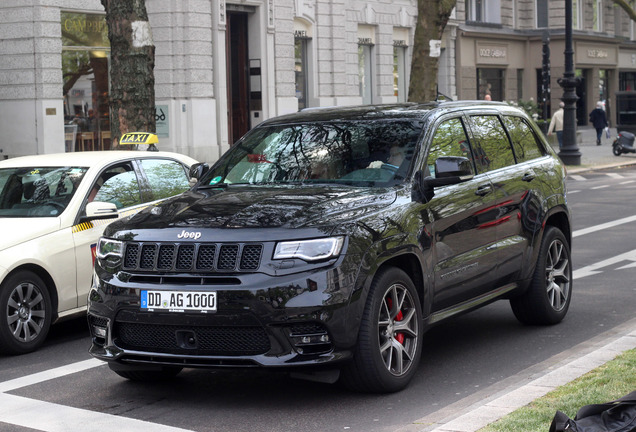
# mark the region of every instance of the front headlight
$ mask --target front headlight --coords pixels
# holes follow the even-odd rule
[[[110,258],[121,259],[123,251],[123,243],[120,241],[110,239],[101,237],[99,240],[96,253],[98,259],[103,260]]]
[[[315,261],[327,259],[338,256],[340,254],[344,241],[344,237],[340,236],[328,238],[281,242],[277,244],[274,254],[274,259],[283,259],[298,258],[307,261]]]

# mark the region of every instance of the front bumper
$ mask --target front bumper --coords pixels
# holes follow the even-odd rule
[[[177,285],[178,277],[169,278],[170,284],[157,285],[125,272],[113,274],[103,270],[96,262],[94,282],[89,298],[88,320],[92,336],[91,355],[104,361],[134,365],[172,365],[186,367],[294,367],[328,364],[350,359],[357,337],[361,307],[360,302],[351,300],[355,290],[355,278],[346,277],[341,265],[334,264],[314,271],[281,276],[275,276],[258,273],[238,274],[221,280],[231,284],[214,284],[214,279],[206,278],[207,285]],[[160,290],[186,290],[215,291],[217,296],[217,312],[187,312],[145,311],[140,308],[140,294],[143,289]]]

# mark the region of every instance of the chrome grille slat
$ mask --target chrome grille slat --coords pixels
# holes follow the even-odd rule
[[[245,272],[256,271],[260,266],[264,245],[259,243],[189,243],[167,242],[147,242],[127,241],[125,247],[123,265],[124,270],[146,272],[152,271],[190,273]]]

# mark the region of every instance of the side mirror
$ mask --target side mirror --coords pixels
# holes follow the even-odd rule
[[[189,170],[189,177],[192,178],[199,180],[209,169],[209,165],[206,163],[196,163],[191,166]]]
[[[453,177],[458,177],[467,179],[472,178],[473,174],[472,164],[469,159],[464,157],[445,156],[438,158],[435,162],[435,171],[437,179]]]
[[[119,216],[117,208],[114,203],[94,201],[87,203],[86,208],[86,216],[82,217],[82,221],[88,221],[92,220],[117,218]]]
[[[423,171],[416,172],[412,192],[412,199],[419,202],[426,202],[433,198],[435,187],[445,186],[459,183],[470,180],[474,177],[473,168],[469,159],[464,157],[444,156],[437,159],[434,164],[435,170],[435,177],[425,175]]]

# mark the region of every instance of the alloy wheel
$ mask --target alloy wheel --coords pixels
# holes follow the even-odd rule
[[[567,250],[564,245],[559,239],[555,239],[550,245],[548,249],[548,253],[546,259],[546,287],[549,302],[555,311],[560,311],[566,306],[570,291],[570,280],[571,276],[570,269],[570,262]]]
[[[379,341],[380,353],[385,366],[392,375],[399,376],[404,375],[412,366],[417,350],[419,325],[414,301],[406,286],[399,284],[392,284],[386,292],[381,303],[378,323],[379,331]]]
[[[7,314],[9,329],[15,339],[22,343],[29,343],[36,339],[40,334],[45,323],[46,313],[46,308],[45,300],[39,287],[29,282],[23,282],[16,286],[11,293],[7,305]]]

